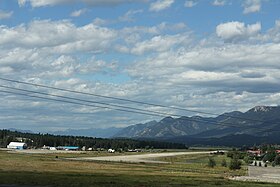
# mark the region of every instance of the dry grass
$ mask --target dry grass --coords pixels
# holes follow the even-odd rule
[[[218,185],[227,186],[272,186],[272,184],[261,184],[231,181],[226,178],[227,176],[244,174],[245,170],[237,171],[230,171],[226,168],[221,167],[209,168],[205,164],[207,157],[198,155],[189,155],[183,156],[162,158],[163,160],[173,162],[170,164],[148,164],[100,162],[70,161],[62,159],[68,157],[77,157],[77,154],[22,154],[8,153],[4,151],[0,151],[0,184],[40,185],[61,186],[187,186],[214,186]],[[102,156],[108,153],[89,153],[82,156]],[[215,158],[217,161],[217,166],[223,157],[221,156]]]

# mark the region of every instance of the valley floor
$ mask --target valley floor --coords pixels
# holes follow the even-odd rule
[[[166,157],[156,158],[160,161],[169,163],[134,163],[118,162],[96,161],[88,161],[68,160],[65,158],[90,157],[97,157],[111,155],[105,152],[62,153],[40,154],[36,153],[30,154],[16,152],[15,153],[2,150],[0,153],[0,185],[25,186],[65,186],[69,187],[88,186],[112,186],[116,187],[121,186],[154,186],[159,187],[166,186],[201,186],[212,187],[218,185],[228,187],[239,186],[244,187],[279,186],[279,184],[249,182],[229,180],[230,177],[246,175],[248,167],[244,167],[240,170],[232,171],[227,168],[220,165],[222,159],[227,159],[225,155],[213,156],[217,163],[216,167],[210,169],[207,165],[209,154],[178,155],[173,157]],[[118,153],[115,155],[124,156],[128,153]]]

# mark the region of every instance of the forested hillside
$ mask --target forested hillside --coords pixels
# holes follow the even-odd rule
[[[163,119],[158,122],[154,121],[149,122],[145,124],[140,124],[129,126],[123,129],[114,136],[118,137],[141,138],[175,138],[183,136],[187,137],[196,138],[218,138],[226,136],[238,135],[241,134],[259,137],[268,136],[266,137],[278,136],[280,131],[280,106],[257,106],[245,112],[234,111],[229,113],[225,113],[221,115],[214,117],[204,117],[198,116],[188,117],[184,117],[177,118],[167,117]]]

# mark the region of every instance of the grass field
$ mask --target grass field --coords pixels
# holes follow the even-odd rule
[[[224,156],[213,156],[217,163],[217,167],[211,168],[207,167],[208,155],[189,155],[173,157],[160,158],[160,160],[171,162],[170,164],[147,164],[100,162],[70,161],[62,159],[64,158],[86,156],[102,156],[109,153],[100,153],[94,152],[83,154],[67,154],[63,153],[57,154],[29,154],[9,153],[5,151],[0,151],[0,184],[7,184],[42,186],[131,186],[219,186],[225,186],[229,187],[234,186],[248,187],[253,186],[280,186],[275,184],[261,183],[254,183],[233,181],[228,179],[229,176],[240,175],[246,175],[246,167],[238,171],[231,171],[227,168],[221,167],[220,163],[222,159],[227,158]]]

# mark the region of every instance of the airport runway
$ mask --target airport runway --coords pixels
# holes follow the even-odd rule
[[[114,156],[90,157],[86,157],[74,158],[68,158],[71,160],[91,161],[105,161],[120,162],[139,163],[169,163],[167,162],[153,160],[160,157],[166,157],[184,155],[203,154],[208,154],[211,152],[207,152],[205,151],[203,152],[178,152],[160,153],[145,154],[133,155]]]

